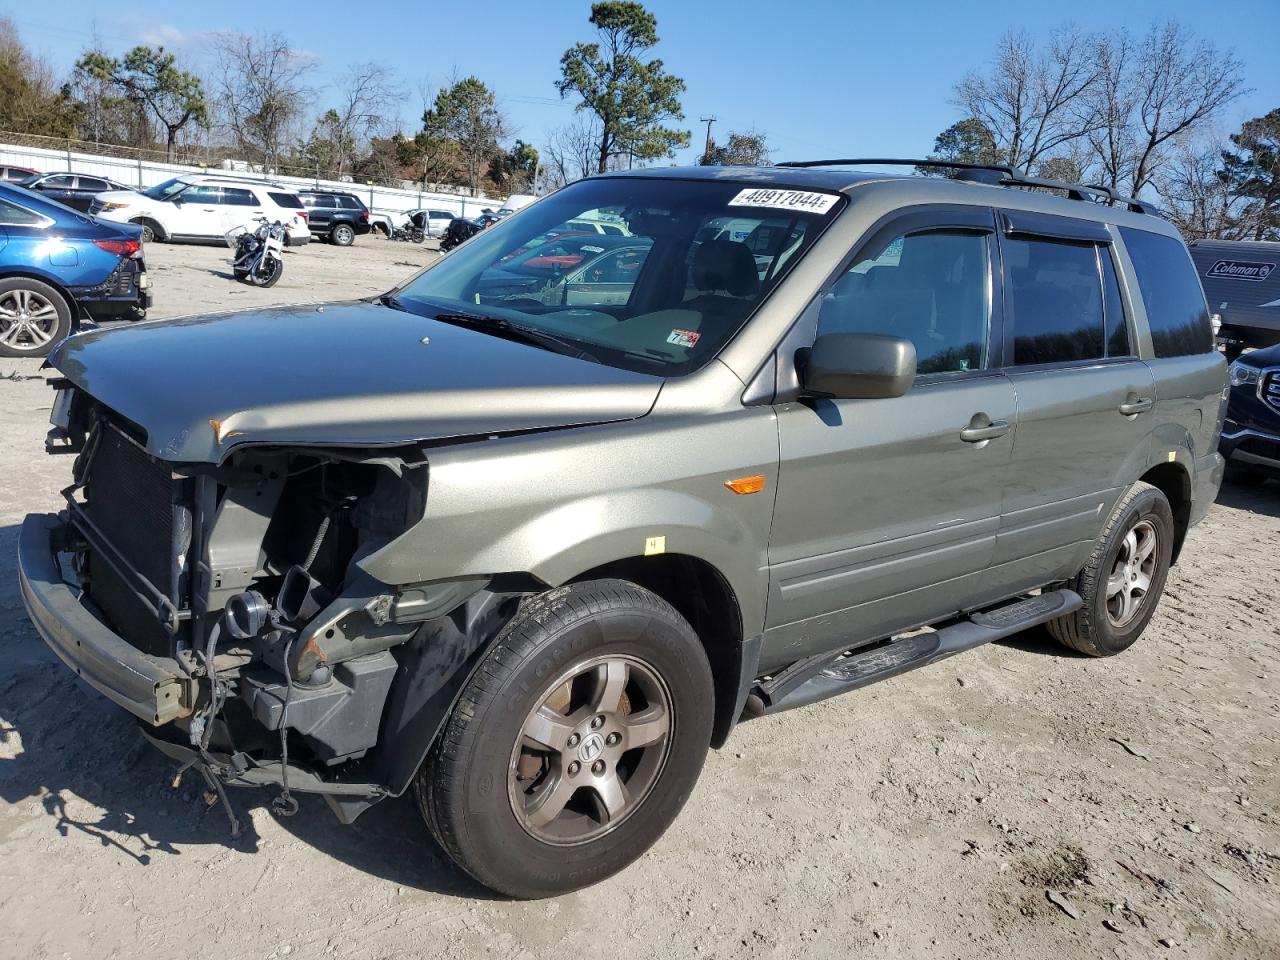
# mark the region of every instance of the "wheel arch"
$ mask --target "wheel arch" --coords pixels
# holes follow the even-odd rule
[[[1175,525],[1175,533],[1171,563],[1176,563],[1189,528],[1192,502],[1192,485],[1190,476],[1187,470],[1181,463],[1170,462],[1157,465],[1151,468],[1139,479],[1156,487],[1164,494],[1170,505]]]
[[[130,218],[127,222],[137,225],[149,225],[157,241],[164,242],[169,239],[169,232],[159,220],[152,216],[148,215],[141,215]]]
[[[654,556],[633,556],[611,561],[582,572],[568,582],[573,583],[610,578],[631,582],[661,597],[689,622],[701,642],[711,667],[715,699],[712,747],[723,746],[741,711],[744,686],[754,677],[758,651],[753,644],[744,644],[742,612],[737,595],[726,576],[710,562],[694,555],[671,553]]]

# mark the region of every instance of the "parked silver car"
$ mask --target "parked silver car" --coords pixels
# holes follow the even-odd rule
[[[852,172],[836,162],[805,167],[656,169],[584,179],[493,226],[386,295],[368,301],[247,311],[79,334],[49,358],[62,375],[49,448],[79,453],[64,512],[28,516],[21,533],[21,594],[40,635],[85,681],[135,716],[158,748],[222,785],[279,785],[282,813],[296,790],[320,793],[343,822],[412,785],[430,830],[465,871],[498,892],[536,898],[595,883],[641,855],[672,822],[692,790],[708,748],[723,745],[736,722],[816,702],[1040,624],[1073,649],[1097,657],[1123,652],[1147,627],[1189,527],[1204,516],[1220,484],[1225,374],[1192,261],[1174,229],[1132,199],[998,169],[959,169],[960,180]],[[533,282],[494,282],[529,265],[536,238],[584,217],[626,225],[611,258],[600,241],[547,250]]]

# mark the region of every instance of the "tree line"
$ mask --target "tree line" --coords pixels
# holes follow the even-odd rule
[[[1015,166],[1042,177],[1107,186],[1127,195],[1152,197],[1189,239],[1280,239],[1280,108],[1247,122],[1225,138],[1218,124],[1224,109],[1246,94],[1241,61],[1176,22],[1155,22],[1142,37],[1127,32],[1087,33],[1072,25],[1061,26],[1040,43],[1024,32],[1010,32],[1000,39],[988,67],[966,73],[954,86],[952,102],[964,116],[937,136],[930,159]]]
[[[591,174],[667,159],[690,144],[681,101],[686,86],[653,52],[659,41],[656,17],[635,0],[593,2],[588,20],[595,38],[571,45],[561,57],[557,94],[575,107],[574,118],[535,145],[519,137],[494,90],[479,77],[455,75],[435,91],[420,91],[425,105],[417,130],[402,130],[398,117],[406,92],[392,69],[375,62],[348,65],[339,82],[318,90],[315,59],[293,48],[282,34],[216,33],[203,75],[163,48],[140,45],[116,55],[91,46],[63,79],[23,47],[11,22],[0,18],[0,131],[64,137],[159,151],[173,159],[232,157],[271,172],[336,179],[416,182],[426,188],[462,183],[473,192],[511,193],[553,188]],[[1091,33],[1065,25],[1039,41],[1022,31],[1003,36],[987,66],[968,72],[954,84],[952,102],[962,116],[935,138],[932,160],[1013,165],[1044,177],[1101,184],[1134,195],[1152,196],[1189,238],[1280,239],[1280,107],[1224,137],[1217,126],[1225,109],[1246,93],[1241,61],[1175,22],[1154,23],[1145,34]],[[708,138],[698,162],[723,165],[770,163],[767,134],[732,130],[722,145]]]

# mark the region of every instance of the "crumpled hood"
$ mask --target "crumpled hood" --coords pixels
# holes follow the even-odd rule
[[[663,379],[558,354],[373,303],[355,302],[274,308],[137,324],[76,335],[57,347],[48,361],[79,387],[147,432],[147,447],[155,455],[169,460],[218,462],[237,444],[271,442],[307,445],[380,445],[626,420],[643,416],[652,408]]]

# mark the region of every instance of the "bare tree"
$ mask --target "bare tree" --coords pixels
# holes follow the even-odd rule
[[[1132,121],[1137,95],[1133,79],[1136,55],[1133,42],[1127,31],[1122,30],[1113,37],[1099,37],[1094,44],[1099,67],[1098,79],[1087,100],[1096,124],[1086,135],[1090,152],[1095,181],[1112,188],[1118,188],[1129,172],[1136,147]]]
[[[598,163],[597,148],[600,138],[597,121],[579,114],[571,124],[551,131],[549,140],[543,152],[543,170],[544,184],[547,189],[555,189],[596,173]]]
[[[386,132],[389,116],[395,112],[404,93],[387,67],[374,62],[349,66],[347,73],[347,79],[338,91],[337,102],[330,112],[333,116],[332,126],[336,148],[334,152],[339,176],[351,169],[357,157],[367,149],[372,138]]]
[[[214,38],[213,49],[216,60],[214,90],[222,121],[230,130],[239,148],[268,169],[278,167],[287,143],[297,138],[302,119],[315,95],[305,82],[314,67],[313,59],[291,47],[285,37],[278,33],[253,35],[223,32]]]
[[[970,72],[955,87],[955,101],[969,116],[978,119],[992,132],[1005,162],[1030,169],[1063,146],[1088,134],[1097,125],[1097,118],[1090,106],[1090,96],[1099,79],[1100,68],[1094,55],[1096,41],[1069,25],[1055,31],[1044,49],[1039,48],[1025,32],[1011,32],[1001,38],[992,67],[987,73]]]
[[[1139,48],[1135,73],[1135,131],[1136,149],[1127,186],[1135,195],[1147,184],[1166,159],[1165,146],[1212,117],[1223,107],[1245,93],[1241,62],[1231,53],[1217,50],[1211,43],[1196,38],[1177,22],[1153,26]]]
[[[1261,206],[1240,194],[1222,168],[1223,147],[1218,144],[1199,147],[1185,140],[1176,144],[1153,178],[1153,184],[1170,219],[1187,239],[1223,239],[1234,240],[1253,239],[1257,230]]]

